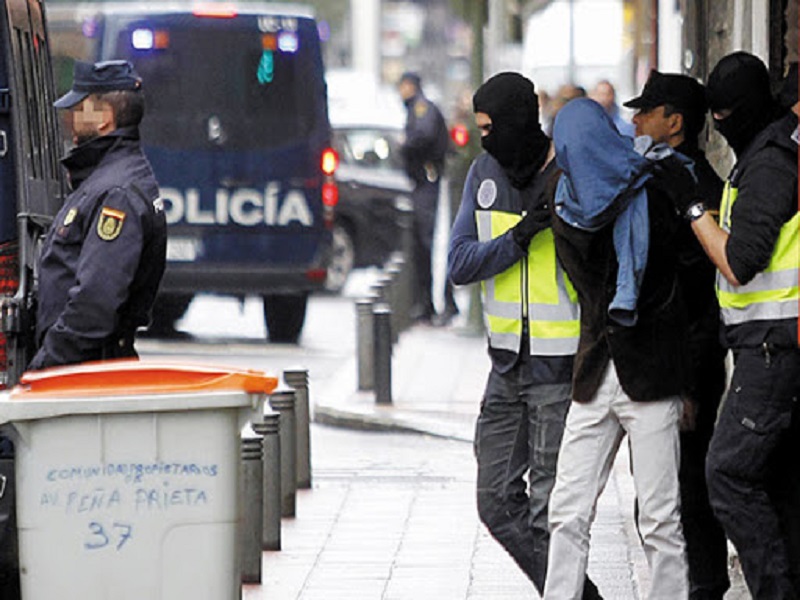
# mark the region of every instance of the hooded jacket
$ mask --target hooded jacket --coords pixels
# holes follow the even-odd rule
[[[572,198],[578,209],[589,207],[603,197],[615,216],[631,202],[624,199],[634,190],[640,210],[634,224],[644,218],[650,234],[636,305],[637,320],[630,326],[621,326],[611,318],[609,310],[618,293],[619,253],[616,246],[617,231],[616,218],[599,219],[592,228],[574,226],[560,216],[554,217],[553,228],[557,253],[578,294],[581,311],[581,330],[573,377],[573,398],[581,403],[592,400],[612,359],[623,390],[633,401],[651,401],[678,395],[685,391],[687,344],[686,316],[678,281],[677,233],[681,222],[668,198],[656,184],[657,173],[641,182],[645,160],[628,147],[607,145],[602,142],[614,126],[603,113],[603,119],[586,118],[579,105],[563,115],[577,118],[571,125],[581,137],[567,137],[562,148],[556,139],[560,162],[567,158],[567,169],[575,166],[573,148],[581,147],[581,160],[596,165],[617,163],[615,168],[605,168],[604,179],[583,182],[573,188]],[[603,206],[597,203],[598,214],[602,214]]]

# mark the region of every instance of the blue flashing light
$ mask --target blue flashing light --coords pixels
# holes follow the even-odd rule
[[[155,37],[153,31],[149,29],[135,29],[131,35],[131,43],[133,48],[137,50],[150,50],[154,48],[154,41]]]
[[[258,67],[257,76],[259,84],[264,85],[272,82],[274,77],[274,56],[272,50],[264,50]]]
[[[329,42],[331,35],[331,31],[330,26],[328,22],[324,20],[319,20],[317,28],[319,37],[322,42]]]
[[[281,52],[288,53],[296,53],[299,47],[299,40],[297,35],[295,32],[283,31],[278,35],[278,48]]]

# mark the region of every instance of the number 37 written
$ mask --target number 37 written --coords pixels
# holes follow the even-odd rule
[[[108,547],[113,547],[119,551],[132,537],[133,526],[125,523],[114,522],[110,527],[95,521],[93,521],[88,524],[89,533],[84,544],[85,549],[90,550],[97,550]]]

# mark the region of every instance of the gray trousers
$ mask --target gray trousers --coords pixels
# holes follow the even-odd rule
[[[622,390],[612,361],[593,400],[586,404],[573,402],[570,408],[558,460],[557,476],[550,503],[549,518],[551,537],[545,600],[577,600],[581,597],[588,560],[590,532],[597,501],[607,482],[614,458],[625,435],[629,438],[634,484],[640,508],[638,525],[652,578],[650,600],[680,600],[688,598],[688,573],[684,540],[680,519],[680,501],[678,475],[680,450],[678,425],[682,402],[676,397],[650,402],[633,402]]]
[[[492,535],[506,550],[531,580],[540,593],[544,590],[549,538],[547,519],[548,501],[554,481],[557,456],[569,403],[570,384],[534,385],[528,380],[527,369],[518,367],[506,374],[490,373],[476,426],[475,451],[478,466],[477,485],[477,504],[480,518]]]

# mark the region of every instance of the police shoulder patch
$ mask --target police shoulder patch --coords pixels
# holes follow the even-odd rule
[[[100,238],[105,241],[113,241],[120,235],[126,215],[124,212],[107,207],[103,207],[97,223],[97,233]]]
[[[477,194],[477,202],[480,207],[484,209],[490,208],[494,203],[497,197],[497,186],[493,179],[486,179],[481,182]]]
[[[417,118],[421,118],[428,112],[428,107],[427,103],[423,100],[418,100],[414,106],[414,111]]]

